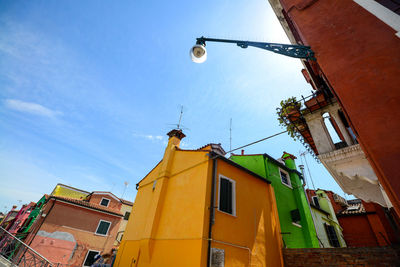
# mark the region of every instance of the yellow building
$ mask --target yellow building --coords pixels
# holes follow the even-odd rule
[[[283,266],[280,226],[276,206],[274,193],[269,181],[225,158],[223,149],[218,145],[208,145],[197,150],[184,150],[179,148],[180,141],[185,135],[179,130],[173,130],[168,133],[169,139],[163,159],[137,185],[138,191],[135,202],[134,212],[130,218],[121,243],[114,266],[234,266]]]
[[[91,193],[77,188],[76,188],[66,185],[59,183],[58,183],[53,190],[51,194],[53,196],[60,196],[72,198],[77,199],[83,199]]]

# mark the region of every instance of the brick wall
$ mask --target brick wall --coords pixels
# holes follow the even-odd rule
[[[310,267],[319,266],[344,266],[351,267],[355,266],[359,267],[363,266],[392,267],[400,266],[400,248],[380,247],[373,247],[369,248],[334,248],[312,249],[283,249],[283,254],[285,263],[285,267],[298,267],[305,266]]]

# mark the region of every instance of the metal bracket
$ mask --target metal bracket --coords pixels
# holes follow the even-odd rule
[[[236,40],[218,39],[202,37],[195,39],[198,41],[195,43],[205,46],[207,41],[210,42],[236,43],[240,48],[246,48],[250,46],[266,50],[283,55],[291,57],[309,60],[315,60],[314,53],[309,46],[272,43],[259,42],[247,41]]]

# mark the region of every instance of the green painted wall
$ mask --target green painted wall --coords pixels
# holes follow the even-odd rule
[[[299,175],[295,172],[289,170],[291,185],[290,187],[282,183],[280,175],[280,169],[285,170],[280,163],[271,159],[265,154],[257,155],[235,155],[231,156],[231,160],[264,177],[270,180],[275,192],[276,199],[283,240],[287,248],[318,248],[319,245],[312,217]],[[292,223],[291,211],[298,208],[300,215],[300,227]],[[289,169],[296,170],[295,162],[290,158],[285,158],[285,164]]]

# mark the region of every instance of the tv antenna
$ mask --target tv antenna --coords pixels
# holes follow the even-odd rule
[[[177,125],[177,129],[180,129],[180,126],[183,114],[183,107],[181,104],[181,109],[179,119],[179,121]]]
[[[124,195],[129,184],[129,182],[128,181],[124,181],[124,190],[121,197],[122,199]]]
[[[182,122],[183,112],[183,105],[180,105],[180,111],[179,120],[177,124],[169,124],[167,125],[172,125],[176,126],[176,129],[181,130],[190,130],[190,129],[183,127],[182,128],[181,120]]]
[[[230,118],[230,149],[229,149],[231,152],[232,148],[232,118]]]

